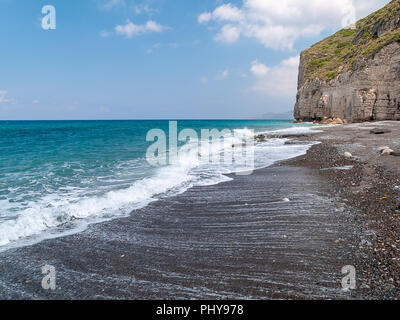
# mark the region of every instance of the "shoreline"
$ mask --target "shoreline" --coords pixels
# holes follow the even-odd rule
[[[234,180],[211,186],[195,187],[182,194],[157,201],[144,208],[134,211],[130,216],[93,225],[80,233],[44,241],[31,246],[12,249],[0,253],[0,297],[6,299],[243,299],[397,299],[400,281],[396,271],[398,255],[395,226],[400,226],[400,218],[384,215],[393,207],[397,191],[388,192],[400,180],[391,173],[396,164],[392,158],[384,158],[390,169],[378,166],[380,156],[375,156],[373,147],[366,152],[358,140],[379,145],[382,138],[388,143],[387,136],[374,137],[378,141],[372,141],[363,125],[350,125],[341,127],[322,127],[323,132],[290,137],[289,143],[317,141],[322,142],[311,147],[307,154],[254,172],[251,176],[233,176]],[[355,265],[357,272],[357,290],[345,293],[341,288],[341,268],[346,265]],[[51,292],[41,289],[41,267],[48,264],[55,267],[57,272],[57,289]],[[342,153],[350,148],[356,158],[346,159]],[[384,182],[378,177],[373,181],[375,172],[385,175]],[[376,196],[383,192],[388,195],[384,201]],[[398,133],[395,129],[391,134],[394,140]],[[371,123],[372,128],[381,124]],[[287,197],[291,202],[281,201]]]
[[[55,211],[51,213],[62,219],[57,222],[52,221],[48,222],[45,216],[41,214],[40,210],[35,211],[36,216],[31,217],[23,216],[15,220],[15,224],[9,223],[9,230],[1,229],[0,233],[2,236],[0,240],[0,253],[10,249],[34,245],[42,241],[59,237],[62,237],[82,232],[90,225],[109,221],[130,215],[132,210],[141,208],[158,199],[165,199],[166,196],[171,196],[182,193],[196,185],[202,185],[202,178],[200,178],[193,184],[182,181],[175,184],[173,180],[186,180],[179,177],[174,176],[169,186],[159,193],[148,192],[146,199],[142,197],[142,201],[132,203],[121,211],[119,209],[119,201],[114,206],[107,206],[114,199],[107,199],[110,201],[103,201],[103,208],[107,208],[107,214],[98,211],[97,214],[89,215],[76,219],[73,217],[69,217],[68,209],[77,210],[73,207],[63,206],[58,211],[65,210],[65,219]],[[130,182],[129,188],[125,187],[115,190],[122,197],[128,198],[127,190],[136,185],[140,195],[141,188],[156,189],[162,179],[166,180],[161,173],[153,172],[152,174]],[[253,169],[255,170],[267,167],[284,159],[284,160],[301,154],[306,151],[307,145],[305,145],[302,151],[294,150],[294,154],[287,154],[281,151],[282,157],[271,159],[258,155],[256,159],[268,159]],[[212,176],[210,183],[205,177],[206,184],[218,184],[227,180],[227,175],[237,173],[235,168],[231,168],[230,173],[218,172]],[[113,191],[109,191],[93,198],[97,202],[105,200]],[[38,219],[39,228],[30,233],[29,226],[29,219],[32,225],[34,220]],[[170,164],[156,169],[157,171],[170,172],[174,169]],[[292,129],[298,129],[291,126],[287,120],[284,128],[277,131],[285,131]],[[83,214],[86,210],[90,210],[83,197],[81,204]],[[189,181],[191,173],[183,173]],[[152,183],[152,188],[147,184],[142,186],[150,180]],[[49,204],[41,204],[43,208],[48,208]],[[7,236],[8,231],[12,236]],[[283,147],[282,139],[279,139]],[[129,194],[131,197],[136,195]],[[96,207],[93,203],[90,205]]]
[[[358,293],[344,292],[341,288],[341,268],[352,261],[353,249],[350,241],[336,241],[353,237],[354,232],[351,215],[342,207],[339,211],[335,202],[327,196],[330,185],[318,177],[313,169],[285,166],[272,166],[255,172],[252,176],[235,176],[235,180],[212,186],[192,188],[183,194],[156,202],[145,208],[136,211],[129,217],[91,226],[81,233],[61,238],[47,240],[35,245],[8,251],[0,254],[0,297],[7,299],[152,299],[160,300],[187,299],[351,299],[359,297]],[[41,268],[44,264],[54,266],[57,274],[57,287],[55,291],[46,291],[41,288]],[[283,195],[292,198],[289,203],[282,201]]]
[[[0,222],[0,251],[33,244],[41,241],[82,231],[88,225],[119,218],[130,214],[132,210],[145,206],[149,203],[163,197],[180,193],[195,185],[216,184],[227,180],[226,174],[242,169],[234,163],[208,166],[203,164],[196,154],[201,148],[200,141],[198,150],[194,147],[175,164],[168,161],[164,164],[154,166],[146,161],[144,139],[145,131],[142,129],[144,136],[128,143],[138,144],[138,147],[126,146],[120,150],[118,142],[115,148],[107,143],[96,147],[97,151],[81,152],[80,140],[65,142],[77,146],[72,160],[66,152],[50,159],[38,149],[36,155],[50,171],[51,179],[41,175],[42,168],[26,168],[26,172],[18,173],[31,179],[35,185],[26,189],[19,184],[18,179],[7,179],[13,175],[9,173],[2,179],[8,187],[0,201],[4,208],[2,212],[3,217]],[[255,157],[257,159],[256,168],[266,167],[277,161],[302,154],[307,147],[292,147],[294,154],[282,152],[278,148],[275,152],[268,152],[270,146],[259,150]],[[247,137],[252,137],[252,131],[245,126],[239,130],[240,125],[228,121],[227,125],[238,138],[232,137],[232,143]],[[288,121],[277,122],[263,121],[266,130],[278,127],[285,128],[294,126]],[[130,135],[137,124],[129,123],[120,128]],[[94,130],[100,130],[96,123],[93,128],[89,123],[84,123],[82,128],[89,129],[89,135],[93,135]],[[103,156],[96,153],[114,148],[112,155]],[[106,132],[113,130],[114,124],[104,124]],[[251,127],[258,128],[257,122],[243,121]],[[287,149],[283,141],[279,138],[278,147]],[[213,148],[205,151],[210,157],[213,152],[220,152]],[[174,122],[164,121],[163,127],[174,125]],[[90,158],[97,159],[94,168],[91,163]],[[151,130],[152,126],[160,124],[155,122],[145,128]],[[14,172],[13,166],[6,166],[9,172]],[[101,137],[108,134],[97,132]],[[265,157],[262,149],[267,149]],[[18,169],[18,160],[14,165]],[[249,162],[254,158],[250,155]],[[126,142],[131,139],[122,139]]]

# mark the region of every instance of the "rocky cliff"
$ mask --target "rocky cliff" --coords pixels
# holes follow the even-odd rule
[[[356,122],[376,120],[400,120],[400,0],[395,0],[380,10],[357,22],[353,28],[345,29],[305,50],[301,55],[299,72],[297,100],[294,113],[295,119],[304,121],[319,120],[323,118],[340,118],[352,122]]]

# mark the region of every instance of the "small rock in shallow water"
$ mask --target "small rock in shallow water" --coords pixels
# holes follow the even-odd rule
[[[382,146],[384,147],[380,147],[378,150],[381,154],[382,152],[383,151],[386,149],[390,149],[390,147],[386,146]]]
[[[390,155],[394,153],[394,150],[390,149],[385,149],[381,151],[381,155]]]
[[[265,142],[266,140],[266,136],[264,134],[260,134],[256,136],[255,139],[257,142]]]
[[[286,202],[290,202],[290,199],[288,198],[284,198],[283,201]]]

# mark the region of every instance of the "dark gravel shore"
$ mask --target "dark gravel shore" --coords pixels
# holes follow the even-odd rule
[[[389,146],[397,151],[400,140],[400,127],[398,122],[381,122],[325,128],[324,133],[311,136],[306,140],[318,140],[322,143],[313,147],[306,155],[286,162],[284,164],[311,168],[318,170],[321,177],[330,182],[332,194],[354,212],[358,227],[361,232],[359,243],[353,243],[357,247],[355,264],[358,278],[361,282],[358,289],[361,295],[367,298],[380,299],[400,299],[400,158],[393,156],[381,156],[378,150],[380,146]],[[377,136],[370,133],[370,128],[386,129],[388,133]],[[344,152],[351,152],[353,157],[349,159],[344,156]]]
[[[260,170],[249,176],[235,176],[233,181],[214,186],[194,188],[178,196],[161,200],[135,212],[130,217],[90,226],[88,230],[75,235],[44,241],[35,245],[0,253],[0,297],[8,299],[347,299],[360,297],[358,292],[343,292],[341,285],[341,268],[354,262],[354,237],[357,232],[352,214],[329,197],[330,184],[319,177],[317,170],[307,168],[283,166],[275,166]],[[47,264],[56,267],[57,282],[56,291],[44,291],[41,286],[41,268]],[[291,202],[283,201],[287,196]]]

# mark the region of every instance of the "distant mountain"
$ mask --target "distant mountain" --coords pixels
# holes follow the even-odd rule
[[[257,118],[257,119],[274,120],[294,120],[293,111],[289,110],[289,111],[282,113],[267,113],[258,117]]]

